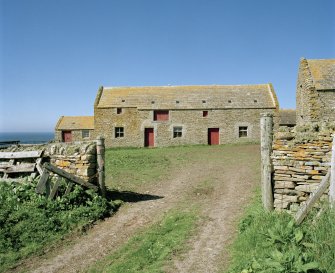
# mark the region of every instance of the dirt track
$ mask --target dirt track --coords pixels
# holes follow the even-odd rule
[[[153,223],[167,211],[176,206],[186,197],[192,195],[193,201],[201,203],[202,215],[206,220],[196,234],[188,242],[189,248],[188,252],[174,258],[165,268],[165,272],[217,272],[225,266],[229,259],[226,250],[236,231],[236,222],[259,180],[259,145],[242,145],[238,146],[227,146],[223,148],[209,148],[205,154],[195,155],[183,166],[178,166],[171,170],[169,180],[165,179],[154,185],[144,197],[145,201],[129,203],[124,206],[113,216],[95,226],[84,236],[78,238],[69,245],[53,251],[44,257],[32,260],[21,268],[24,272],[83,272],[92,264],[107,254],[114,251],[125,242],[141,227],[147,226]],[[206,185],[205,190],[197,192],[199,185]]]

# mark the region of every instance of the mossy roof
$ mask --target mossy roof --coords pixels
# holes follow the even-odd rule
[[[235,108],[274,108],[278,107],[277,99],[271,84],[261,84],[257,85],[226,85],[182,86],[157,86],[135,87],[104,87],[100,98],[97,104],[97,108],[122,107],[134,107],[140,109],[212,109]]]
[[[94,129],[94,117],[92,116],[61,116],[56,126],[56,130],[71,130],[90,129]]]
[[[296,123],[296,110],[294,109],[281,109],[279,110],[280,120],[280,125],[295,125]]]
[[[317,90],[335,90],[335,59],[311,59],[307,60],[310,71],[313,79],[314,85]]]

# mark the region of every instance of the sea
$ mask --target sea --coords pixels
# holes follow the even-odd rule
[[[46,143],[54,139],[54,132],[0,132],[0,142],[9,141],[20,141],[20,144],[37,144]]]

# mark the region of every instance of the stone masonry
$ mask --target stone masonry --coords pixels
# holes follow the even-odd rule
[[[331,156],[332,142],[332,134],[335,130],[334,126],[321,125],[317,124],[309,124],[302,126],[297,126],[293,131],[276,132],[274,140],[272,157],[273,167],[274,206],[276,210],[286,209],[293,212],[298,210],[299,206],[307,200],[311,192],[315,190],[329,169]],[[327,192],[323,194],[323,198],[327,198]]]
[[[45,162],[49,162],[57,167],[62,169],[88,182],[92,183],[97,184],[97,161],[96,142],[92,141],[91,142],[63,143],[53,143],[41,145],[15,145],[1,151],[5,152],[34,151],[39,150],[43,150],[42,156],[43,158],[42,165],[44,161]]]
[[[242,142],[259,141],[260,137],[260,113],[274,113],[275,124],[278,125],[278,102],[271,83],[262,85],[229,86],[175,86],[125,87],[99,88],[94,107],[94,138],[101,134],[105,139],[106,147],[143,147],[145,142],[145,128],[152,128],[154,133],[154,146],[158,147],[194,144],[208,144],[208,128],[219,128],[219,144]],[[156,110],[168,110],[168,119],[163,121],[154,121],[154,114]],[[181,137],[174,137],[173,130],[177,127],[181,128],[182,132]],[[239,131],[241,127],[247,128],[247,136],[240,137]],[[116,128],[122,128],[123,132],[122,138],[115,135]]]

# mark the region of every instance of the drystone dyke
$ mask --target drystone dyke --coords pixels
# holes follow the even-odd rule
[[[274,204],[275,210],[281,210],[285,209],[294,212],[298,210],[300,206],[305,203],[309,196],[318,186],[322,179],[327,173],[330,167],[332,144],[334,128],[330,127],[321,126],[317,124],[312,125],[298,126],[291,131],[281,132],[276,132],[274,137],[272,157],[273,170]],[[322,199],[328,198],[328,191],[323,194]]]
[[[8,152],[30,151],[43,150],[42,156],[43,158],[42,162],[49,162],[57,167],[62,169],[67,172],[72,174],[88,182],[92,183],[97,184],[97,155],[96,142],[93,141],[89,142],[61,143],[52,143],[41,145],[15,145],[1,151]]]

